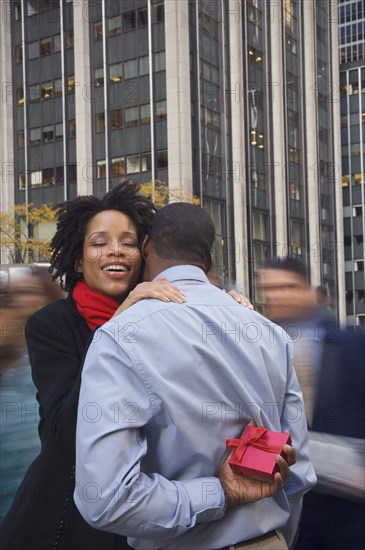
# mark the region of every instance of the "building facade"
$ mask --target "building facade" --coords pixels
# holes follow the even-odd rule
[[[337,3],[331,0],[274,2],[267,0],[10,0],[1,23],[2,59],[3,92],[4,134],[9,138],[1,147],[5,203],[54,203],[85,193],[101,196],[124,177],[145,181],[168,181],[171,197],[188,200],[195,194],[213,217],[217,230],[215,261],[218,274],[244,288],[260,311],[263,305],[255,284],[261,262],[274,255],[298,254],[309,264],[312,285],[326,284],[333,304],[344,315],[343,248],[339,126],[337,39]]]
[[[364,58],[365,52],[365,5],[362,1],[339,0],[339,6],[340,89],[342,161],[342,176],[344,228],[345,277],[346,293],[346,310],[347,324],[351,326],[365,325],[365,245],[364,241],[365,229],[365,66]]]

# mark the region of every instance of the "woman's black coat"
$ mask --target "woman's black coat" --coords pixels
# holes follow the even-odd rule
[[[128,548],[126,538],[94,529],[85,522],[73,502],[75,458],[75,442],[77,411],[83,359],[90,341],[92,332],[79,314],[72,297],[48,305],[31,316],[26,327],[26,336],[33,380],[37,389],[37,399],[39,403],[41,451],[29,468],[1,527],[1,549],[6,550],[118,550]]]

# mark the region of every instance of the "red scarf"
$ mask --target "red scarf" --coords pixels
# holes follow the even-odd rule
[[[102,325],[110,319],[118,308],[120,304],[111,297],[101,294],[91,289],[86,282],[83,280],[77,283],[73,291],[72,296],[76,304],[78,312],[85,320],[91,330],[93,330]]]

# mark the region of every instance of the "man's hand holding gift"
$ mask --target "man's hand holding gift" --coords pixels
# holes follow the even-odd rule
[[[286,438],[281,434],[257,428],[254,421],[250,421],[242,435],[240,440],[228,440],[226,445],[230,448],[236,447],[227,457],[218,474],[220,480],[226,496],[227,508],[237,504],[252,503],[273,496],[283,489],[284,481],[291,475],[290,468],[296,461],[295,449],[291,446],[289,433],[285,432]],[[249,453],[247,453],[248,463],[248,468],[245,468],[245,462],[243,458],[248,448],[266,454],[266,460],[268,464],[263,467],[263,472],[258,471],[254,473],[250,467],[250,460]],[[269,445],[264,441],[271,437],[289,441],[281,445]],[[243,472],[247,471],[252,474],[236,473],[241,470]],[[239,461],[243,461],[241,466],[235,466]]]

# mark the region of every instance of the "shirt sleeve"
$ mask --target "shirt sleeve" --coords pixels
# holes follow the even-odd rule
[[[74,495],[75,503],[83,517],[92,527],[136,538],[162,540],[183,534],[197,523],[221,519],[224,515],[224,492],[217,477],[207,477],[180,481],[168,480],[156,472],[141,472],[141,461],[147,452],[146,426],[159,408],[158,400],[149,387],[142,368],[133,357],[131,345],[121,345],[102,328],[96,334],[97,344],[92,343],[86,356],[82,377],[77,425],[76,446],[76,486]]]

